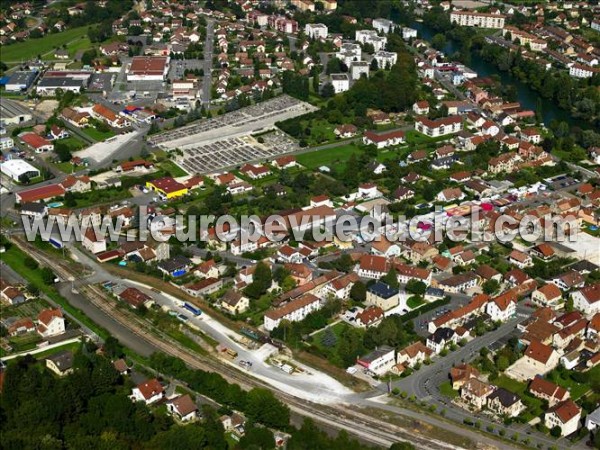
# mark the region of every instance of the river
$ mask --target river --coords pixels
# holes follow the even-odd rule
[[[498,75],[502,84],[515,86],[518,98],[518,100],[524,109],[536,110],[537,108],[539,95],[526,84],[522,82],[507,72],[501,71],[491,63],[483,60],[477,55],[476,51],[471,50],[471,63],[469,67],[476,72],[481,77],[488,77],[492,75]],[[542,113],[544,124],[548,125],[554,120],[565,121],[571,126],[576,125],[581,126],[581,123],[576,123],[573,119],[568,111],[557,107],[551,100],[541,98],[542,102]],[[418,31],[418,37],[429,41],[437,33],[422,22],[415,22],[410,26]],[[451,55],[460,50],[459,44],[455,40],[447,39],[447,43],[443,50],[447,56]]]

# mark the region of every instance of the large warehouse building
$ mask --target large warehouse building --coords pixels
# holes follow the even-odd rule
[[[27,162],[23,160],[19,159],[12,159],[4,162],[0,165],[0,171],[11,178],[16,181],[20,181],[21,177],[25,176],[30,179],[40,176],[40,171],[36,168]]]
[[[32,120],[32,115],[30,110],[15,101],[3,98],[0,104],[0,123],[6,126],[21,124]]]
[[[137,56],[133,58],[127,74],[127,81],[165,81],[169,68],[169,57],[163,56]]]

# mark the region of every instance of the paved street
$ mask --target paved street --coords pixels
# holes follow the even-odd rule
[[[213,51],[214,41],[214,20],[207,17],[206,38],[204,49],[204,76],[202,86],[202,102],[205,106],[209,105],[211,100],[212,78]]]

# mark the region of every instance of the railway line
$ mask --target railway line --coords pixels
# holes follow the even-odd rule
[[[267,388],[275,392],[279,399],[289,406],[292,412],[339,430],[344,430],[364,441],[375,445],[387,447],[398,441],[409,441],[419,448],[429,450],[459,448],[451,444],[420,435],[418,431],[419,421],[415,421],[415,429],[407,429],[394,424],[378,420],[361,411],[354,405],[322,405],[303,400],[281,391],[225,362],[212,357],[195,353],[156,329],[150,331],[147,324],[142,324],[140,319],[132,314],[119,309],[114,302],[108,301],[105,293],[98,287],[91,285],[80,285],[77,290],[93,305],[128,329],[138,338],[145,341],[158,351],[180,359],[191,368],[219,373],[230,382],[238,384],[245,389],[257,387]],[[72,282],[81,278],[81,274],[77,274],[63,262],[55,260],[39,249],[24,240],[19,235],[10,236],[23,250],[42,264],[52,268],[59,277]]]

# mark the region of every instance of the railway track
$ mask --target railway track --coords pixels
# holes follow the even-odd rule
[[[378,420],[362,412],[351,405],[321,405],[297,398],[285,392],[275,389],[267,383],[210,356],[194,353],[158,330],[148,331],[148,324],[141,324],[139,318],[116,307],[115,303],[107,299],[106,294],[98,287],[91,285],[78,286],[79,293],[87,298],[93,305],[128,329],[139,338],[144,340],[158,351],[180,359],[187,364],[190,368],[219,373],[228,381],[239,385],[246,390],[258,387],[270,389],[295,413],[357,436],[362,440],[380,446],[388,446],[398,441],[407,441],[422,449],[430,450],[447,449],[457,449],[455,445],[418,435],[417,429],[408,429],[386,422]],[[20,248],[43,264],[49,267],[60,277],[66,280],[73,281],[79,278],[64,262],[54,260],[42,251],[15,235],[10,237],[19,244]]]

